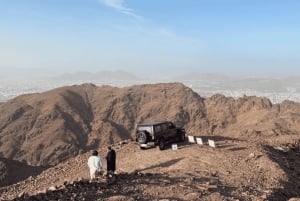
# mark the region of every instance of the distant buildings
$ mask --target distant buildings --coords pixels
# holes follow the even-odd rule
[[[201,96],[204,97],[209,97],[217,93],[223,94],[223,95],[236,98],[241,97],[244,95],[251,96],[266,97],[270,99],[272,103],[279,103],[285,100],[289,100],[297,102],[300,102],[300,84],[299,89],[294,86],[289,86],[288,84],[280,86],[280,88],[277,86],[273,88],[262,88],[258,85],[259,86],[251,86],[253,85],[239,87],[239,85],[235,86],[235,85],[225,84],[221,81],[197,80],[183,80],[182,83],[191,88]],[[39,92],[43,92],[51,89],[63,86],[78,84],[88,83],[92,83],[98,86],[103,85],[109,85],[119,87],[132,86],[130,85],[164,82],[172,82],[172,80],[114,80],[116,79],[103,81],[95,80],[87,80],[83,79],[74,81],[75,80],[63,80],[53,79],[51,80],[46,79],[42,80],[19,81],[11,80],[0,81],[0,102],[4,102],[10,99],[23,94],[27,94]]]

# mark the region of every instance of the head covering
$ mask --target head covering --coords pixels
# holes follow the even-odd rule
[[[93,156],[97,156],[98,155],[98,151],[96,150],[95,149],[92,153]]]

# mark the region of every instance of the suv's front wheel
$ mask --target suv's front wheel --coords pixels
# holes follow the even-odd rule
[[[158,146],[160,150],[164,150],[165,148],[165,140],[162,138],[161,137],[158,141]]]

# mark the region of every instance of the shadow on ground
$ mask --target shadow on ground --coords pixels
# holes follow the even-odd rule
[[[134,172],[132,173],[126,173],[118,174],[114,183],[111,183],[104,179],[93,182],[91,182],[84,180],[63,185],[52,191],[48,190],[47,192],[41,193],[31,196],[25,194],[19,197],[14,199],[14,201],[19,201],[24,200],[28,201],[39,200],[98,200],[96,201],[104,200],[119,200],[115,197],[123,198],[123,200],[133,200],[146,201],[163,199],[180,201],[193,200],[212,200],[208,198],[216,193],[219,198],[215,200],[227,200],[223,198],[229,197],[232,198],[230,193],[236,189],[233,187],[229,187],[223,186],[215,177],[214,184],[208,186],[208,183],[212,183],[212,177],[203,177],[192,175],[177,176],[175,177],[170,176],[166,173],[163,174],[159,173],[148,173]]]
[[[173,165],[182,160],[184,158],[180,158],[178,159],[170,160],[165,162],[156,164],[146,168],[138,170],[138,171],[142,171],[149,170],[161,167],[168,167]]]
[[[10,185],[26,179],[27,178],[31,176],[35,176],[39,174],[44,170],[48,168],[49,167],[35,166],[31,166],[21,162],[8,159],[0,157],[0,187],[8,186]]]
[[[277,163],[286,174],[288,178],[287,181],[282,181],[282,188],[274,189],[272,194],[267,198],[267,200],[278,201],[287,200],[294,197],[300,197],[300,146],[299,148],[300,141],[297,143],[293,144],[289,144],[279,147],[277,147],[265,146],[265,151],[266,149],[268,155],[273,161]]]

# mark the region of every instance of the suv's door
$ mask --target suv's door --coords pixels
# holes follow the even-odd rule
[[[161,124],[157,124],[153,126],[153,129],[154,137],[156,140],[162,136],[163,135],[164,135],[162,131],[162,129],[160,125]]]
[[[170,137],[170,134],[168,129],[168,125],[166,123],[162,123],[164,124],[161,124],[161,127],[164,138],[166,139]]]
[[[172,122],[168,122],[167,124],[168,128],[168,134],[169,138],[172,138],[177,136],[177,132],[176,127]]]

